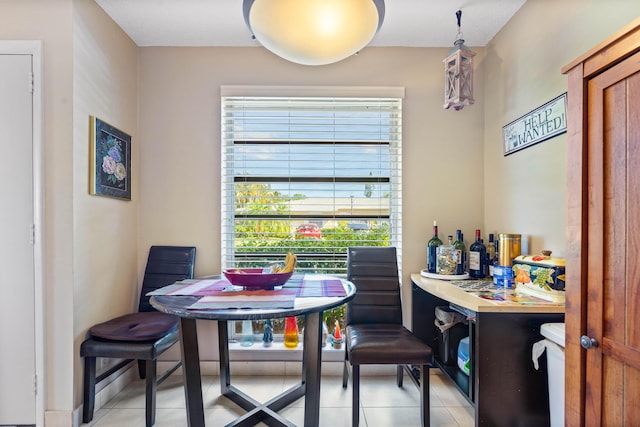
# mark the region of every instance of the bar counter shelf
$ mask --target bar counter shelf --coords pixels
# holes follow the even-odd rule
[[[475,407],[475,426],[530,426],[549,425],[548,381],[546,374],[546,359],[542,357],[540,370],[534,370],[531,355],[533,344],[543,338],[539,331],[542,323],[564,322],[565,304],[554,303],[519,293],[511,289],[497,288],[488,280],[445,281],[425,277],[416,272],[412,276],[412,331],[434,349],[435,365],[454,382],[465,397]],[[435,324],[435,307],[447,307],[463,314],[468,320],[469,352],[471,363],[469,376],[463,373],[456,364],[445,364],[437,351],[442,334]]]

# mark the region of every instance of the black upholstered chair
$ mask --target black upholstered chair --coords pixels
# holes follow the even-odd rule
[[[346,313],[346,350],[343,377],[343,388],[347,387],[350,364],[352,381],[352,426],[357,427],[359,423],[359,406],[360,366],[370,364],[386,364],[397,365],[397,385],[402,387],[403,367],[418,366],[420,374],[419,383],[422,426],[428,426],[430,422],[429,401],[429,374],[428,370],[432,363],[432,349],[402,325],[402,312],[396,252],[395,247],[350,247],[348,251],[348,280],[355,284],[357,290],[355,298],[348,303]]]
[[[156,374],[157,357],[179,340],[178,317],[158,312],[150,305],[147,293],[185,278],[193,278],[196,248],[177,246],[151,246],[144,276],[140,298],[138,312],[125,315],[91,327],[89,331],[89,337],[81,344],[80,353],[84,358],[83,407],[83,423],[92,421],[95,402],[95,385],[125,366],[133,360],[137,360],[140,379],[146,379],[146,426],[151,427],[155,423],[156,387],[181,365],[181,359],[160,377]],[[96,377],[96,357],[125,359],[107,371]]]

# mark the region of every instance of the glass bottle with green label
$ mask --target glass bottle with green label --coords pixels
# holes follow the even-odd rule
[[[438,238],[438,228],[437,223],[438,222],[434,221],[433,230],[433,234],[432,238],[428,241],[427,250],[427,267],[429,273],[437,273],[437,248],[442,245],[442,241]]]
[[[459,228],[456,232],[456,241],[452,244],[458,253],[458,263],[456,271],[456,274],[461,275],[465,274],[467,269],[467,256],[466,247],[463,240],[463,234]]]

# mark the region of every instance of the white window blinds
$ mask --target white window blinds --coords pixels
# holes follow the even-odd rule
[[[263,96],[226,96],[222,93],[222,268],[235,268],[263,266],[283,259],[286,252],[294,252],[298,257],[297,271],[338,274],[346,272],[346,248],[350,246],[400,246],[402,205],[401,148],[402,98],[297,96],[293,97]]]

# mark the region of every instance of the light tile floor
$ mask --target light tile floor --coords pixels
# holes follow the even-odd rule
[[[360,426],[365,427],[411,427],[420,425],[419,400],[419,391],[405,373],[404,387],[399,389],[395,382],[395,376],[361,376],[361,405]],[[474,425],[474,410],[449,379],[434,369],[430,371],[431,426],[439,427],[469,427]],[[135,380],[95,413],[93,421],[89,425],[97,427],[145,427],[145,411],[144,380]],[[321,388],[320,426],[333,427],[351,427],[351,385],[343,390],[340,376],[322,376]],[[156,427],[187,427],[184,395],[181,376],[173,375],[158,388],[157,399]],[[219,378],[215,376],[204,376],[202,384],[206,425],[216,427],[225,425],[244,413],[240,408],[220,394]],[[297,383],[300,379],[293,377],[271,376],[232,376],[232,384],[260,401],[265,401]],[[304,424],[304,397],[280,412],[285,417],[300,426]]]

